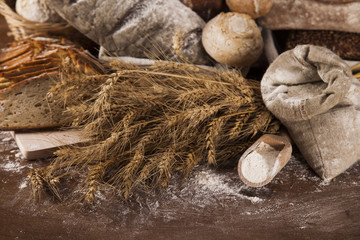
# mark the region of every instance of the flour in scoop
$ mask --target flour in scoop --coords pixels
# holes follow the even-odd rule
[[[241,169],[243,177],[247,179],[249,182],[256,183],[263,183],[266,179],[274,174],[274,167],[279,166],[279,158],[278,160],[279,151],[274,148],[267,143],[261,142],[255,149],[242,160]]]

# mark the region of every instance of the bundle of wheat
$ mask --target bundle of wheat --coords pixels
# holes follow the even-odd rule
[[[75,115],[74,127],[78,127],[94,139],[90,145],[78,147],[70,147],[59,150],[56,159],[46,168],[33,170],[34,180],[42,180],[41,184],[48,186],[56,196],[60,197],[61,179],[76,179],[81,171],[83,178],[75,188],[80,187],[82,193],[81,198],[89,202],[94,200],[95,193],[100,185],[111,185],[117,189],[126,200],[136,189],[147,190],[157,187],[166,187],[170,178],[174,172],[182,172],[186,177],[197,164],[202,163],[219,166],[231,162],[236,166],[238,157],[260,136],[265,133],[273,133],[278,131],[279,124],[265,107],[261,97],[258,81],[245,79],[238,72],[228,71],[211,71],[187,64],[159,62],[149,67],[138,67],[120,63],[113,64],[112,68],[117,71],[108,75],[86,76],[71,69],[64,74],[63,79],[52,91],[62,95],[69,106],[69,110]],[[75,96],[90,86],[95,96],[84,103]],[[38,190],[39,184],[35,184],[33,189]]]

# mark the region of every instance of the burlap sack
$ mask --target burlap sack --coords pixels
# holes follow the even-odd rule
[[[283,53],[270,65],[263,78],[261,84],[262,96],[267,107],[287,128],[293,140],[309,164],[322,179],[332,179],[347,169],[360,158],[360,92],[360,85],[358,80],[352,76],[351,70],[343,60],[326,48],[309,45],[301,45],[291,50]]]

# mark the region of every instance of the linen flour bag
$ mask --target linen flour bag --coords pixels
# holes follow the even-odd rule
[[[339,57],[328,49],[311,45],[301,45],[280,55],[270,66],[265,73],[261,82],[261,90],[263,99],[268,109],[285,125],[294,141],[306,160],[320,177],[327,180],[335,177],[343,172],[356,162],[360,157],[360,86],[359,81],[354,77],[348,65]]]

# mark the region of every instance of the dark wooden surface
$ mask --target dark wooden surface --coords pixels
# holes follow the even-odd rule
[[[28,175],[30,169],[48,164],[48,160],[27,161],[23,159],[9,132],[0,132],[0,239],[162,239],[360,239],[360,163],[357,164],[331,182],[324,182],[315,175],[299,154],[295,154],[288,164],[269,185],[256,189],[245,186],[238,177],[235,169],[219,170],[206,167],[198,167],[186,182],[175,177],[169,187],[162,194],[151,195],[135,194],[127,203],[113,196],[107,191],[98,192],[95,206],[84,206],[80,204],[66,206],[58,203],[44,193],[40,201],[36,202],[31,198],[31,190]],[[9,40],[4,36],[4,24],[0,24],[0,46]]]
[[[30,183],[27,175],[30,169],[48,164],[48,160],[36,161],[28,161],[24,160],[9,133],[1,132],[0,141],[0,239],[360,239],[360,163],[354,166],[335,180],[330,182],[323,182],[312,172],[300,156],[293,157],[288,164],[270,184],[256,189],[245,186],[240,180],[235,170],[216,170],[204,166],[196,169],[186,182],[176,178],[162,194],[148,196],[136,194],[126,203],[114,197],[108,192],[102,191],[97,194],[96,204],[90,207],[79,204],[72,206],[65,206],[53,200],[44,193],[40,201],[36,202],[30,197]]]

